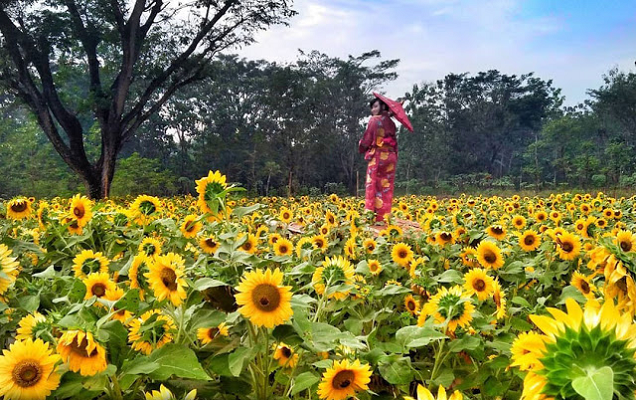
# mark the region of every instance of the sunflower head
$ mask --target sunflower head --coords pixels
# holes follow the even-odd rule
[[[580,254],[581,246],[581,242],[579,238],[575,235],[568,232],[564,232],[561,234],[555,236],[555,240],[557,252],[559,256],[562,260],[572,260],[576,258]]]
[[[316,269],[312,277],[312,283],[317,294],[322,295],[327,291],[328,298],[334,298],[338,300],[343,300],[348,296],[349,292],[347,288],[336,291],[330,291],[329,288],[341,285],[347,286],[352,285],[355,272],[353,267],[349,260],[341,256],[335,256],[331,258],[326,257],[321,266]]]
[[[527,252],[536,250],[540,244],[541,240],[539,236],[535,231],[531,230],[526,230],[523,234],[519,235],[519,245],[523,250]]]
[[[566,312],[552,308],[547,308],[552,317],[534,315],[530,317],[533,322],[543,333],[520,336],[513,344],[513,364],[528,371],[524,381],[523,398],[534,400],[549,398],[560,400],[584,398],[584,387],[589,385],[589,380],[604,381],[606,388],[602,389],[610,399],[613,393],[629,394],[627,398],[633,398],[636,388],[636,383],[633,378],[636,373],[636,328],[629,314],[620,312],[613,301],[607,301],[602,306],[595,300],[588,300],[583,311],[573,298],[567,298],[566,303]]]
[[[474,268],[464,275],[465,285],[464,283],[464,288],[467,294],[472,295],[476,295],[480,301],[484,301],[494,293],[494,279],[488,275],[485,269]]]
[[[176,325],[172,318],[155,309],[146,312],[138,318],[133,319],[130,323],[130,330],[128,335],[128,339],[132,344],[132,348],[145,354],[149,354],[155,349],[160,348],[173,340],[173,334],[176,330]]]
[[[341,361],[335,361],[332,367],[327,370],[324,374],[318,388],[318,395],[321,400],[343,400],[353,395],[358,391],[367,390],[372,372],[368,365],[363,365],[357,360],[352,363],[346,359]]]
[[[401,242],[394,245],[391,252],[391,255],[394,262],[403,267],[406,267],[413,258],[414,254],[410,246]]]
[[[31,216],[32,212],[31,202],[27,198],[23,197],[18,197],[13,199],[8,202],[6,207],[7,211],[7,218],[12,219],[19,220],[28,218]]]
[[[275,348],[273,358],[278,361],[279,365],[282,367],[290,368],[294,368],[298,361],[299,355],[294,351],[292,347],[286,344],[281,342]]]
[[[78,194],[76,194],[70,201],[70,209],[69,213],[72,219],[77,221],[78,226],[83,227],[88,223],[92,217],[92,213],[91,209],[92,205],[91,201],[87,198]]]
[[[240,307],[239,312],[257,326],[263,326],[267,328],[272,328],[285,322],[292,316],[293,312],[291,308],[291,288],[287,286],[282,286],[283,274],[279,269],[273,271],[269,270],[263,271],[261,270],[246,272],[237,288],[238,293],[235,297],[237,303]]]
[[[105,370],[107,366],[106,355],[106,351],[94,338],[92,333],[80,330],[72,330],[64,333],[58,341],[57,352],[61,355],[63,360],[69,364],[69,369],[74,372],[78,372],[83,376],[92,376]]]
[[[199,245],[204,252],[208,254],[214,254],[218,248],[219,248],[220,244],[214,236],[206,236],[208,237],[204,237],[199,240]]]
[[[468,294],[464,292],[461,286],[455,286],[449,289],[445,287],[441,288],[429,301],[423,308],[418,319],[418,325],[423,326],[428,316],[432,314],[437,324],[447,324],[447,331],[454,332],[458,326],[465,328],[469,325],[472,320],[472,315],[475,309]]]
[[[455,391],[450,397],[447,397],[447,393],[443,386],[440,385],[438,390],[437,397],[434,397],[432,393],[427,389],[420,384],[418,384],[417,389],[417,400],[459,400],[463,400],[463,395],[459,391]],[[412,397],[408,396],[404,396],[404,400],[416,400]]]
[[[9,349],[4,351],[0,358],[0,395],[7,399],[23,399],[44,400],[59,386],[60,380],[56,365],[60,359],[59,355],[55,354],[48,344],[39,339],[33,340],[28,339],[17,341],[10,345]]]
[[[173,305],[179,306],[187,296],[185,289],[188,285],[185,279],[185,261],[180,255],[171,252],[165,255],[156,257],[149,267],[149,272],[143,275],[148,279],[149,284],[152,289],[157,300],[161,301],[168,298]]]
[[[277,256],[288,256],[292,255],[294,250],[294,246],[292,242],[289,240],[285,238],[279,238],[273,246],[274,251]]]
[[[484,240],[480,242],[476,249],[477,253],[477,259],[480,264],[485,268],[498,269],[503,266],[504,262],[503,256],[500,248],[493,242]]]

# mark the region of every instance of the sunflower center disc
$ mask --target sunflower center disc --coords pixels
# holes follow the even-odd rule
[[[528,245],[533,245],[535,240],[533,236],[526,236],[524,239],[524,244],[530,246]]]
[[[285,358],[290,358],[292,354],[291,350],[287,347],[283,347],[282,350],[282,352]]]
[[[270,284],[261,284],[256,287],[253,291],[252,295],[252,299],[254,304],[258,309],[262,311],[269,312],[273,311],[277,309],[280,303],[280,294],[277,287]]]
[[[18,202],[20,203],[13,204],[11,207],[12,211],[17,212],[21,212],[25,211],[27,207],[27,203],[25,202]]]
[[[582,280],[581,283],[581,288],[584,293],[587,294],[590,292],[590,287],[588,283],[584,280]]]
[[[474,289],[480,292],[484,290],[486,286],[485,282],[481,279],[477,279],[474,283],[473,285]]]
[[[85,213],[83,209],[84,208],[76,207],[73,210],[74,215],[78,218],[82,218],[83,217]]]
[[[173,269],[167,268],[163,268],[161,272],[161,278],[162,282],[170,291],[174,291],[177,290],[177,276]]]
[[[494,263],[497,259],[496,255],[493,252],[489,250],[487,251],[486,251],[484,255],[484,259],[489,263]]]
[[[206,245],[210,247],[214,247],[216,246],[216,242],[212,239],[209,238],[205,240]]]
[[[631,242],[625,241],[621,241],[620,246],[623,251],[628,252],[630,251],[632,247]]]
[[[337,389],[344,389],[350,386],[355,379],[355,375],[352,371],[348,370],[344,370],[339,372],[334,376],[333,381],[333,387]]]
[[[399,255],[400,258],[406,258],[407,256],[407,252],[403,250],[404,251],[400,251],[398,255]]]
[[[105,295],[106,291],[106,286],[102,283],[98,283],[94,285],[93,286],[91,290],[92,294],[96,296],[97,297],[101,297]]]
[[[572,243],[568,242],[564,242],[561,247],[566,252],[571,252],[573,250],[573,246]]]
[[[217,328],[210,328],[208,331],[208,335],[210,339],[214,339],[217,335],[219,333],[219,329]]]
[[[41,366],[34,361],[30,360],[22,360],[15,366],[12,372],[13,381],[19,386],[23,388],[30,387],[38,383],[42,377],[42,373]]]

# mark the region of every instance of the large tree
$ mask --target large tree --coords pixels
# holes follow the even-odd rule
[[[0,6],[0,81],[26,104],[35,115],[40,126],[61,157],[83,180],[92,198],[108,197],[115,170],[117,156],[125,142],[135,135],[139,127],[163,106],[177,90],[207,76],[207,68],[217,52],[229,47],[252,43],[255,32],[276,24],[284,24],[294,13],[288,0],[201,0],[187,1],[139,0],[13,0]],[[90,131],[98,131],[101,142],[94,158],[86,144],[86,137]]]

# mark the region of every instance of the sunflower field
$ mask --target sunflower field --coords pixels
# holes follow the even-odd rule
[[[162,198],[144,196],[94,202],[84,197],[40,199],[18,197],[0,204],[0,397],[7,399],[309,399],[336,400],[349,399],[568,399],[603,400],[636,398],[636,236],[633,232],[636,198],[613,198],[604,194],[555,194],[548,197],[412,196],[397,198],[387,223],[378,229],[360,199],[335,196],[245,198],[239,185],[229,184],[218,170],[197,181],[197,196]]]

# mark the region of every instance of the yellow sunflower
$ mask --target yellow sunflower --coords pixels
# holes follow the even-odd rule
[[[328,246],[328,242],[326,237],[322,235],[317,235],[313,237],[312,238],[312,242],[315,248],[321,250],[323,253],[327,250]]]
[[[162,384],[160,386],[160,390],[153,390],[149,392],[145,392],[144,395],[145,400],[178,400],[171,391]],[[183,400],[195,400],[197,393],[197,389],[193,389],[187,393]]]
[[[458,391],[456,391],[448,398],[444,387],[440,385],[438,391],[437,397],[434,397],[432,393],[427,389],[420,384],[418,384],[417,389],[417,400],[459,400],[463,400],[463,395]],[[412,397],[408,396],[404,396],[404,400],[416,400]]]
[[[526,218],[520,215],[515,215],[512,219],[512,225],[517,229],[523,229],[526,225]]]
[[[210,343],[216,338],[220,336],[225,336],[226,338],[229,334],[228,328],[225,323],[220,323],[217,327],[203,328],[199,328],[197,331],[197,337],[203,345]]]
[[[292,242],[289,240],[285,238],[279,238],[273,246],[274,251],[277,256],[290,256],[292,255],[294,250],[294,246]]]
[[[245,273],[237,289],[238,293],[235,297],[237,303],[240,307],[238,311],[255,325],[271,328],[284,323],[291,318],[293,312],[291,308],[291,287],[287,286],[282,286],[283,274],[279,269],[272,271],[268,269],[265,272],[261,270],[251,271]]]
[[[76,194],[70,201],[70,211],[69,213],[72,219],[74,219],[79,227],[84,227],[89,222],[93,215],[91,209],[92,205],[91,201],[87,198],[78,194]]]
[[[494,293],[494,287],[493,285],[494,281],[492,277],[488,276],[485,269],[474,268],[467,272],[464,276],[465,283],[464,288],[468,295],[476,294],[480,301],[484,301]]]
[[[416,316],[419,312],[420,308],[420,304],[419,303],[412,295],[407,295],[404,301],[404,305],[406,309],[412,316]]]
[[[49,328],[49,326],[46,322],[46,317],[38,312],[36,311],[32,314],[27,315],[20,320],[19,325],[16,331],[16,340],[25,340],[29,339],[36,340],[39,331]]]
[[[523,234],[519,235],[519,245],[523,250],[527,252],[536,250],[539,246],[541,242],[541,239],[535,231],[531,230],[526,230]]]
[[[336,216],[329,210],[328,209],[325,215],[326,226],[329,228],[336,226],[337,222]],[[321,232],[323,234],[327,234],[322,232]]]
[[[125,293],[123,289],[117,286],[112,287],[114,288],[109,288],[106,292],[104,299],[109,301],[116,302],[122,298]],[[113,319],[118,320],[124,324],[125,326],[133,315],[130,311],[123,309],[119,309],[114,306],[112,310],[116,312],[113,314]]]
[[[108,273],[109,261],[101,252],[94,252],[91,250],[84,250],[73,259],[73,269],[75,277],[82,279],[86,278],[86,276],[92,273]]]
[[[0,270],[6,277],[0,276],[0,295],[4,294],[13,283],[15,282],[20,271],[20,267],[19,263],[15,257],[12,257],[12,251],[4,244],[0,244]]]
[[[368,386],[372,373],[369,365],[361,365],[359,360],[355,360],[352,364],[349,360],[345,359],[340,361],[335,361],[332,367],[325,372],[319,385],[317,394],[321,400],[344,400],[353,395],[358,391],[368,390]]]
[[[145,195],[140,195],[135,200],[130,207],[130,210],[134,218],[136,223],[144,225],[158,218],[161,213],[163,208],[160,201],[157,197]]]
[[[418,319],[418,325],[423,326],[428,316],[433,316],[437,324],[447,324],[447,331],[454,332],[458,326],[465,328],[470,324],[475,307],[471,302],[469,295],[463,291],[462,287],[457,285],[449,289],[443,287],[423,306]]]
[[[311,237],[304,236],[297,242],[296,247],[296,254],[298,258],[305,260],[308,258],[308,252],[310,253],[314,249],[314,245]]]
[[[214,171],[216,172],[209,171],[208,175],[200,179],[195,181],[197,185],[196,189],[198,196],[197,205],[202,213],[216,214],[209,206],[208,202],[214,199],[227,188],[226,177],[219,171]]]
[[[357,253],[356,249],[357,249],[355,236],[352,236],[346,241],[344,249],[345,254],[349,259],[354,260],[357,258]]]
[[[161,254],[162,248],[161,240],[160,242],[157,238],[145,237],[141,242],[138,248],[138,252],[146,254],[145,255],[152,258]]]
[[[596,288],[594,284],[592,283],[590,278],[584,275],[577,271],[575,271],[572,276],[570,284],[578,289],[586,298],[591,299],[595,298],[595,294]]]
[[[158,301],[169,299],[173,305],[179,306],[187,296],[185,289],[188,285],[184,278],[185,272],[185,260],[179,255],[171,252],[165,255],[156,257],[154,261],[149,266],[149,272],[144,274]]]
[[[368,238],[363,241],[363,246],[367,253],[370,254],[376,249],[377,245],[377,244],[375,240],[371,238]]]
[[[289,209],[285,208],[281,208],[279,215],[279,220],[285,224],[289,224],[293,218],[293,214]]]
[[[391,255],[394,262],[403,267],[407,267],[409,263],[413,258],[413,252],[410,246],[401,242],[394,245],[391,252]]]
[[[540,330],[542,334],[527,334],[516,339],[512,346],[512,364],[527,371],[521,398],[530,400],[553,399],[568,399],[581,397],[577,391],[580,380],[595,376],[594,382],[602,381],[605,386],[602,390],[607,398],[612,398],[612,393],[625,394],[628,399],[636,392],[636,382],[633,378],[636,374],[636,359],[633,352],[636,347],[636,326],[630,313],[621,312],[612,299],[601,304],[595,300],[588,300],[583,310],[573,298],[568,298],[565,305],[567,312],[554,308],[546,308],[551,315],[531,315],[530,319]]]
[[[273,357],[278,362],[281,367],[294,368],[298,362],[299,356],[297,353],[295,353],[291,347],[282,342],[275,347],[275,351]]]
[[[151,260],[143,253],[139,253],[134,257],[129,270],[128,275],[130,283],[130,287],[140,289],[140,296],[143,301],[144,297],[144,291],[150,288],[149,284],[146,279],[144,275],[150,271],[149,264],[150,266]]]
[[[349,260],[341,256],[335,256],[331,258],[326,257],[321,266],[316,269],[312,276],[312,282],[314,289],[318,295],[323,295],[328,287],[332,287],[342,285],[348,286],[353,285],[353,280],[355,271]],[[328,294],[328,298],[333,298],[337,300],[343,300],[349,295],[350,289],[342,289]]]
[[[575,235],[568,232],[565,232],[561,234],[556,236],[555,240],[557,252],[559,256],[562,260],[572,260],[576,258],[580,254],[581,246],[581,242],[579,238]]]
[[[107,290],[111,290],[115,288],[116,284],[112,281],[107,273],[92,273],[82,280],[86,288],[85,299],[89,299],[94,296],[98,298],[105,297]]]
[[[379,261],[374,259],[375,260],[369,260],[368,262],[368,266],[369,270],[372,275],[377,275],[382,271],[382,267]]]
[[[489,236],[498,240],[503,240],[506,236],[506,228],[501,225],[492,225],[492,226],[487,227],[486,232]]]
[[[491,268],[496,270],[503,266],[504,262],[503,256],[500,248],[493,242],[485,240],[480,242],[476,250],[477,254],[477,259],[480,264],[485,268]]]
[[[506,300],[505,293],[502,288],[499,282],[498,278],[496,278],[493,283],[493,300],[496,306],[496,310],[495,315],[496,319],[499,320],[503,319],[506,315],[506,306],[507,302]]]
[[[214,254],[219,247],[220,245],[219,243],[214,236],[206,236],[208,237],[204,237],[199,240],[199,245],[204,252],[208,254]]]
[[[192,238],[196,237],[203,227],[203,224],[199,221],[197,221],[197,215],[191,214],[185,217],[183,222],[180,227],[180,230],[185,238]]]
[[[170,317],[155,309],[146,312],[139,317],[134,319],[130,322],[129,329],[128,339],[133,349],[148,355],[154,350],[162,347],[166,344],[172,342],[173,338],[173,334],[176,330],[175,322]]]
[[[18,220],[28,218],[31,216],[32,212],[31,202],[27,199],[23,197],[19,197],[11,200],[7,203],[7,218],[12,219]]]
[[[49,348],[49,344],[39,339],[33,340],[28,339],[17,341],[11,344],[8,350],[4,350],[0,358],[0,396],[7,400],[44,400],[59,386],[60,376],[57,371],[56,364],[60,359],[59,355],[53,353],[53,349]]]
[[[246,240],[239,248],[243,251],[250,254],[254,254],[257,250],[257,246],[258,242],[257,238],[253,235],[249,233]],[[242,238],[242,237],[246,234],[242,233],[238,236],[237,240]]]
[[[625,230],[620,230],[616,236],[615,242],[618,247],[624,252],[632,252],[636,251],[636,236],[630,232]]]
[[[103,371],[107,368],[106,351],[100,344],[95,341],[92,333],[79,330],[72,330],[64,333],[58,342],[57,351],[61,356],[64,362],[68,363],[70,371],[78,372],[83,376],[92,376]]]

